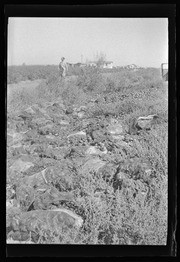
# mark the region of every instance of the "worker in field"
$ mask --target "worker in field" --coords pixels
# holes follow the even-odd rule
[[[67,64],[66,64],[64,56],[63,58],[62,56],[61,61],[59,64],[59,68],[58,66],[59,70],[59,75],[61,79],[64,79],[66,77],[67,71],[68,67],[67,69]]]

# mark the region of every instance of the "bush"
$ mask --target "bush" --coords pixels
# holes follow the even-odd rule
[[[51,65],[52,66],[34,65],[23,65],[21,66],[9,66],[7,72],[7,80],[8,84],[17,83],[21,81],[30,80],[43,79],[47,79],[50,75],[55,74],[58,72],[57,66]]]
[[[78,78],[76,83],[79,88],[86,92],[90,92],[94,91],[97,92],[101,86],[102,79],[103,79],[100,73],[100,72],[99,68],[98,68],[89,67],[85,68],[83,72]]]

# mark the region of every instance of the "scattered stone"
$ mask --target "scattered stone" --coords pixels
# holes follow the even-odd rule
[[[41,118],[34,118],[32,119],[32,123],[35,124],[39,126],[43,126],[50,123],[49,120],[43,117]]]
[[[69,122],[64,120],[62,120],[58,123],[61,125],[69,125]]]
[[[19,160],[16,160],[10,168],[11,170],[19,172],[24,172],[28,170],[29,168],[34,166],[35,165],[31,162],[23,161],[21,159],[17,159]]]
[[[57,138],[53,135],[47,135],[45,136],[47,139],[51,139],[52,140]]]
[[[105,147],[104,151],[99,150],[98,148],[94,146],[91,146],[87,149],[86,154],[89,155],[94,155],[92,154],[97,155],[107,154],[107,150]]]
[[[124,181],[122,180],[127,178],[127,174],[123,173],[125,172],[120,172],[116,175],[116,179],[120,180],[118,181]]]
[[[33,232],[38,230],[46,230],[46,231],[50,230],[57,233],[63,228],[61,227],[66,227],[70,228],[75,227],[78,229],[82,226],[83,222],[83,219],[79,216],[77,215],[73,212],[64,208],[55,208],[57,209],[45,210],[35,210],[27,212],[24,212],[19,215],[19,217],[13,218],[12,216],[9,222],[13,231],[18,232],[22,232],[22,228],[24,230],[23,231],[26,235],[26,237],[29,237],[29,232]],[[19,234],[14,234],[13,237],[14,240],[20,240],[18,241],[25,240],[26,239],[22,239],[22,237],[21,233]]]
[[[23,121],[31,120],[32,118],[32,114],[30,113],[26,113],[28,112],[24,111],[22,112],[17,116],[23,119]]]
[[[12,198],[11,200],[7,200],[6,203],[6,208],[12,208],[14,205]]]
[[[29,107],[24,110],[26,113],[34,115],[36,113],[34,109],[33,110],[32,106]]]
[[[100,141],[105,140],[106,139],[106,135],[104,134],[105,132],[106,131],[102,129],[98,129],[93,131],[92,131],[91,135],[93,139],[93,140]]]
[[[74,136],[85,136],[86,138],[86,132],[82,131],[78,131],[80,132],[77,132],[73,134],[68,135],[67,138]]]
[[[152,169],[146,169],[145,172],[148,176],[149,175],[152,173]]]
[[[122,140],[123,139],[118,139],[120,140],[117,140],[116,144],[121,147],[130,148],[132,145],[132,143],[128,142],[128,143]]]
[[[123,140],[125,138],[124,135],[112,135],[112,138],[116,140]]]
[[[76,112],[80,112],[84,111],[84,113],[87,109],[87,107],[85,106],[80,106],[79,108],[75,109]]]
[[[138,118],[135,126],[140,129],[150,129],[154,121],[154,119],[158,118],[158,116],[156,115],[147,115],[149,116],[140,117]]]
[[[108,132],[112,135],[119,135],[123,133],[123,128],[121,123],[115,119],[111,119],[110,122],[110,124],[108,128],[107,127]]]
[[[93,171],[98,172],[100,168],[101,168],[107,163],[103,161],[98,158],[93,158],[91,159],[90,159],[87,161],[86,162],[82,167],[81,172],[84,174],[86,174],[86,172]]]
[[[73,109],[74,108],[70,107],[66,109],[65,113],[68,114],[72,114],[73,113]]]
[[[77,116],[81,119],[85,116],[85,112],[79,112],[78,111]]]
[[[24,135],[22,135],[26,132],[19,133],[15,132],[13,132],[13,129],[10,133],[10,130],[7,134],[7,140],[8,146],[10,146],[22,141],[24,137]]]

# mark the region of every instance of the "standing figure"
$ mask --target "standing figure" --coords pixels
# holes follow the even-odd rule
[[[64,62],[65,58],[63,57],[62,56],[61,61],[59,64],[59,75],[61,79],[64,78],[65,78],[67,71],[67,65],[65,61]]]

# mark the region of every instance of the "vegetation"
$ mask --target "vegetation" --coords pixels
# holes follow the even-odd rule
[[[65,131],[60,131],[60,142],[54,139],[52,151],[47,151],[47,139],[41,141],[41,135],[37,140],[34,134],[30,139],[35,147],[28,150],[32,153],[36,149],[36,155],[45,155],[38,164],[46,168],[49,160],[54,171],[55,177],[50,183],[61,192],[74,192],[76,199],[75,203],[62,202],[58,204],[70,209],[83,218],[84,224],[78,231],[73,228],[59,229],[55,232],[40,228],[31,234],[31,240],[36,243],[87,244],[152,245],[165,245],[167,234],[167,145],[168,115],[167,102],[164,98],[164,88],[160,76],[160,70],[151,68],[136,71],[126,70],[101,70],[97,68],[87,68],[80,72],[75,72],[76,77],[63,81],[58,81],[58,74],[55,67],[41,66],[35,67],[24,66],[9,68],[8,83],[31,79],[44,79],[38,87],[30,90],[24,89],[18,92],[14,92],[7,102],[9,120],[12,125],[13,114],[35,104],[46,109],[46,113],[50,116],[54,113],[48,113],[46,105],[51,102],[63,103],[65,109],[64,118],[69,121],[69,125]],[[106,164],[97,170],[93,170],[91,161],[96,158],[91,156],[84,165],[85,158],[84,147],[103,144],[108,150],[107,154],[100,154],[99,159]],[[112,118],[117,120],[122,125],[124,138],[123,143],[113,139],[105,130]],[[156,122],[149,130],[138,130],[134,122],[141,116],[154,115],[158,115]],[[67,135],[86,129],[87,139],[74,137],[67,141]],[[83,118],[76,116],[74,111],[81,106],[85,106],[87,110]],[[60,143],[65,145],[59,159],[55,153],[60,147]],[[56,133],[55,126],[57,121],[54,116],[51,131],[52,135]],[[61,166],[65,166],[66,178],[60,175]],[[40,126],[33,127],[31,122],[31,129],[40,134]],[[14,185],[12,174],[9,173],[10,184]],[[15,151],[9,153],[12,160]],[[49,131],[42,131],[47,135]]]

